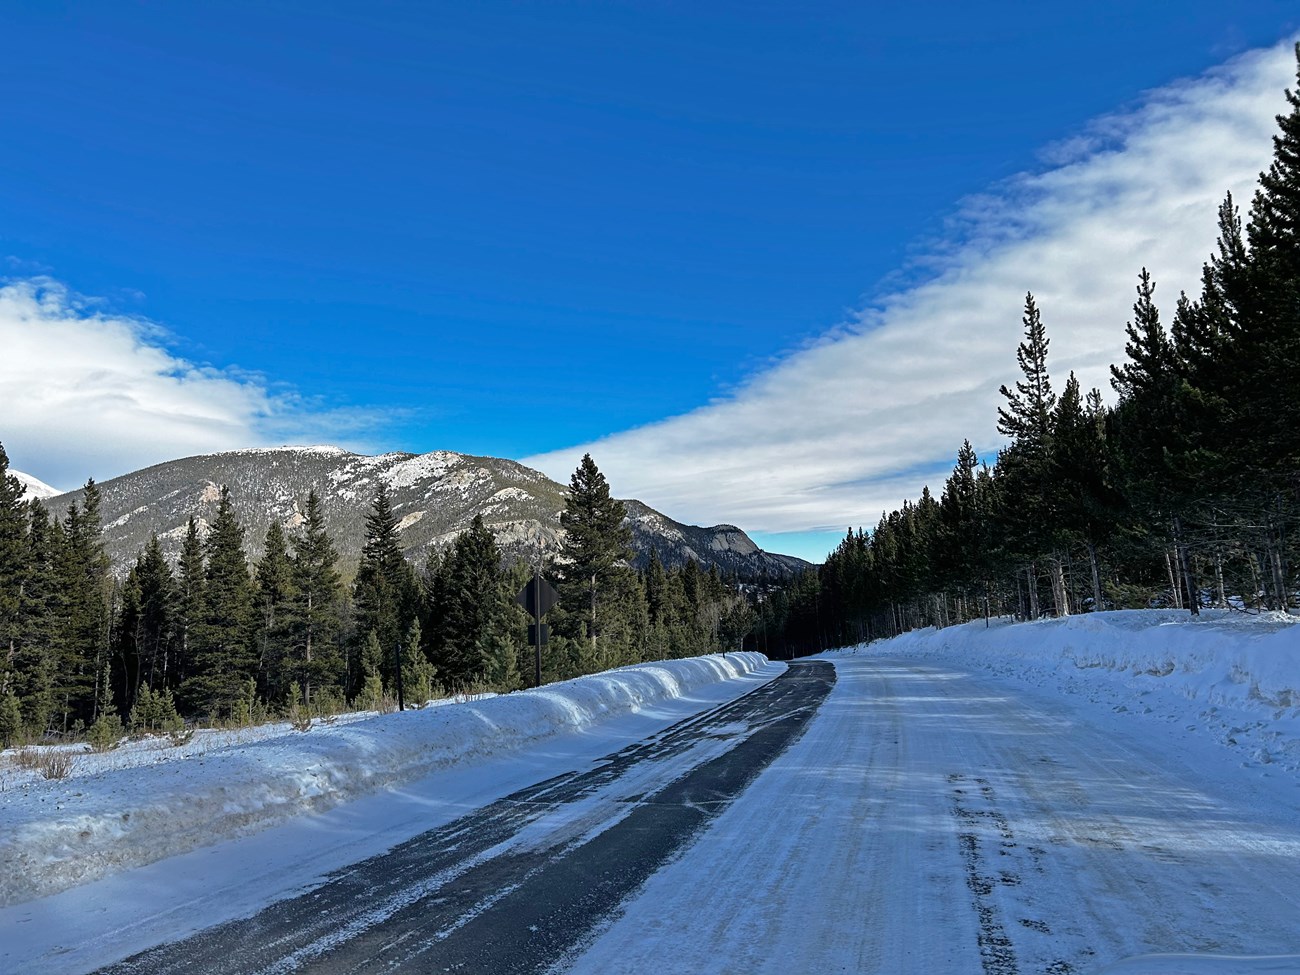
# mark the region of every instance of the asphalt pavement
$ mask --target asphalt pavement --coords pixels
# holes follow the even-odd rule
[[[453,971],[467,975],[541,972],[559,966],[595,932],[618,916],[619,908],[652,876],[689,846],[803,731],[835,683],[835,668],[827,662],[794,663],[785,674],[741,698],[691,718],[582,769],[531,786],[334,874],[313,890],[276,903],[253,916],[219,925],[179,942],[161,945],[100,971],[107,973],[320,973]]]

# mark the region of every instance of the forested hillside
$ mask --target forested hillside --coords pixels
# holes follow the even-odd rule
[[[186,719],[249,722],[277,713],[299,719],[348,707],[390,707],[401,682],[406,700],[419,703],[444,690],[467,688],[506,691],[521,687],[533,668],[525,613],[513,600],[533,569],[504,554],[480,515],[446,549],[433,549],[419,566],[405,558],[399,542],[399,522],[383,480],[369,504],[356,579],[346,584],[320,496],[310,490],[296,526],[287,531],[272,519],[250,565],[248,539],[226,488],[220,489],[206,533],[191,516],[174,570],[155,535],[145,543],[122,581],[112,575],[105,549],[98,487],[92,481],[58,521],[37,500],[27,501],[0,447],[0,743],[88,733],[97,744],[111,744],[126,730],[179,732]],[[667,569],[653,552],[644,572],[633,569],[625,506],[611,497],[604,477],[586,456],[565,495],[564,542],[550,573],[562,598],[548,616],[552,637],[543,655],[543,681],[560,679],[631,663],[739,648],[751,614],[737,583],[692,561]]]
[[[1052,379],[1048,309],[1039,309],[1032,293],[1024,299],[1024,339],[1015,353],[1021,376],[1003,389],[997,429],[1009,440],[991,461],[979,458],[968,440],[959,447],[953,473],[940,488],[885,514],[871,531],[851,530],[825,564],[770,600],[761,619],[781,651],[801,652],[997,613],[1032,618],[1105,608],[1167,606],[1197,612],[1202,605],[1289,611],[1297,606],[1296,566],[1300,550],[1300,70],[1296,89],[1286,93],[1291,111],[1279,117],[1273,159],[1245,213],[1229,194],[1218,209],[1218,244],[1203,269],[1199,294],[1179,294],[1168,325],[1159,313],[1154,273],[1140,268],[1123,362],[1112,366],[1112,401],[1099,390],[1083,390],[1073,374]]]

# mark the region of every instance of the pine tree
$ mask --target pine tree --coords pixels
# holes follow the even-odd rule
[[[595,655],[604,622],[601,602],[618,563],[628,558],[632,532],[623,523],[626,517],[625,505],[611,497],[608,484],[589,454],[585,454],[571,478],[561,522],[566,534],[562,546],[563,580],[561,595],[571,619],[584,621],[591,653]]]
[[[327,531],[318,495],[313,487],[308,496],[302,526],[294,538],[293,583],[287,621],[291,659],[288,669],[290,678],[300,684],[306,704],[311,705],[313,689],[329,682],[337,668],[336,643],[342,630],[342,590],[337,566],[338,556]]]
[[[434,696],[434,681],[437,671],[425,652],[419,620],[414,620],[411,625],[404,642],[402,663],[404,694],[407,701],[416,707],[422,707]]]
[[[239,716],[248,703],[248,682],[254,679],[257,663],[254,641],[255,612],[253,588],[243,547],[244,532],[235,515],[228,488],[222,487],[216,515],[204,544],[205,570],[199,622],[193,628],[191,645],[194,672],[185,689],[185,695],[195,709],[214,715]]]
[[[272,520],[265,537],[263,557],[257,562],[255,594],[257,617],[257,643],[259,654],[259,672],[267,700],[279,700],[292,680],[291,665],[288,660],[291,635],[289,629],[290,606],[294,599],[293,566],[289,555],[287,540],[279,523]]]
[[[505,621],[509,610],[508,595],[504,590],[501,554],[491,530],[486,527],[480,515],[475,515],[470,527],[458,536],[442,561],[434,591],[435,609],[434,658],[444,682],[451,686],[480,681],[491,667],[503,673],[510,671],[504,660],[505,644],[514,649]]]
[[[669,610],[666,574],[656,548],[652,546],[645,575],[645,588],[649,621],[652,626],[667,625]]]
[[[1242,325],[1227,372],[1235,381],[1230,388],[1236,415],[1233,466],[1247,475],[1240,482],[1241,493],[1256,497],[1255,519],[1262,525],[1274,607],[1289,610],[1294,596],[1293,573],[1288,569],[1287,542],[1300,528],[1297,512],[1300,490],[1296,472],[1300,470],[1300,398],[1296,395],[1300,387],[1300,44],[1296,44],[1297,85],[1285,93],[1291,111],[1277,117],[1279,131],[1273,138],[1273,158],[1253,198],[1247,232],[1250,249],[1248,287],[1239,305]]]
[[[1047,366],[1048,338],[1032,294],[1027,296],[1023,321],[1025,338],[1017,350],[1017,360],[1024,378],[1016,382],[1014,391],[1003,385],[1000,390],[1008,404],[999,408],[998,431],[1014,439],[999,455],[996,472],[1001,481],[1002,517],[1007,540],[1026,569],[1030,616],[1037,617],[1038,560],[1053,552],[1058,528],[1051,506],[1052,488],[1050,478],[1052,419],[1056,404]],[[1060,558],[1050,558],[1053,595],[1057,596],[1057,613],[1068,614],[1068,606],[1061,601],[1062,593]]]
[[[175,634],[176,646],[174,663],[168,668],[164,685],[173,690],[180,688],[194,673],[193,634],[201,623],[205,572],[203,546],[195,518],[191,516],[188,521],[179,559],[175,596]]]
[[[1049,341],[1033,296],[1030,292],[1026,297],[1023,321],[1025,339],[1017,348],[1017,361],[1024,378],[1016,381],[1014,391],[1003,385],[999,390],[1007,400],[1007,405],[998,409],[998,432],[1011,438],[1025,450],[1032,453],[1045,450],[1051,433],[1051,417],[1056,401],[1051,386],[1047,363]]]
[[[55,694],[60,700],[65,728],[74,720],[89,724],[109,705],[109,651],[111,579],[109,573],[109,561],[104,549],[100,516],[100,495],[95,481],[87,480],[81,506],[71,504],[66,515],[58,569],[59,583],[63,590],[62,655],[55,672]]]
[[[395,678],[393,656],[417,613],[416,584],[413,572],[402,554],[398,540],[397,519],[393,512],[386,484],[380,482],[366,525],[366,537],[354,586],[353,602],[356,634],[364,642],[372,631],[383,650],[380,674],[389,685]]]
[[[29,569],[27,555],[27,513],[22,498],[25,489],[19,480],[8,472],[9,462],[4,448],[0,444],[0,694],[10,691],[15,683],[14,671],[22,625],[23,587]]]
[[[1093,610],[1103,607],[1098,546],[1107,541],[1118,518],[1122,501],[1112,481],[1104,432],[1105,421],[1100,392],[1094,389],[1083,400],[1078,382],[1072,371],[1054,414],[1051,462],[1054,507],[1063,542],[1082,544],[1089,556]]]
[[[141,687],[163,689],[166,685],[174,635],[173,619],[174,579],[155,534],[139,554],[122,587],[117,627],[117,653],[122,681],[116,689],[116,696],[128,714],[133,707]]]
[[[66,607],[67,595],[60,580],[62,557],[63,535],[58,523],[53,521],[42,504],[34,500],[27,505],[29,522],[26,559],[27,571],[22,597],[20,641],[14,671],[16,693],[23,709],[25,725],[38,734],[54,727],[54,718],[59,709],[55,675],[64,655]]]

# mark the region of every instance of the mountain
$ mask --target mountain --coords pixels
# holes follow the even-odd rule
[[[23,500],[41,499],[56,497],[62,493],[58,490],[32,476],[17,470],[9,469],[8,473],[18,479],[25,489]]]
[[[346,567],[356,565],[364,539],[365,519],[380,481],[387,484],[407,557],[422,565],[430,549],[448,544],[480,513],[504,550],[534,561],[540,548],[548,562],[558,552],[566,487],[514,461],[441,451],[417,455],[400,452],[366,456],[327,446],[262,448],[196,456],[161,464],[100,483],[102,518],[108,554],[119,569],[130,563],[152,533],[157,533],[169,558],[177,557],[191,514],[204,531],[214,516],[222,485],[228,487],[252,557],[259,557],[266,530],[273,519],[290,531],[300,524],[308,490],[315,486],[336,546]],[[726,524],[707,528],[684,525],[634,500],[626,503],[638,564],[644,565],[653,546],[666,566],[693,560],[747,576],[787,577],[810,566],[803,559],[763,552],[738,528]],[[61,516],[71,502],[81,503],[83,490],[47,499],[46,506]]]

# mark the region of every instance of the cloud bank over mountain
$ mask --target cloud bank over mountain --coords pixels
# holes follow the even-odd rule
[[[193,364],[171,350],[169,333],[150,321],[108,311],[98,302],[78,295],[56,280],[41,276],[0,284],[0,389],[6,390],[0,438],[15,468],[25,468],[62,490],[78,486],[89,476],[103,478],[182,456],[284,441],[296,437],[346,439],[369,419],[362,413],[320,411],[297,395],[276,391],[261,376]]]
[[[726,519],[768,532],[842,529],[846,524],[873,525],[882,511],[943,481],[964,436],[990,461],[1001,443],[995,427],[1000,385],[1018,379],[1015,353],[1026,291],[1035,294],[1051,339],[1051,372],[1059,389],[1072,369],[1083,385],[1109,391],[1107,366],[1121,359],[1139,268],[1148,267],[1158,282],[1157,298],[1168,319],[1180,290],[1196,292],[1201,266],[1214,247],[1216,208],[1227,190],[1247,207],[1258,174],[1269,162],[1276,115],[1285,108],[1283,89],[1294,83],[1294,50],[1290,43],[1240,56],[1203,76],[1155,90],[1127,110],[1098,120],[1076,139],[1045,151],[1044,166],[964,203],[942,241],[914,271],[926,275],[920,283],[882,294],[844,324],[751,378],[734,392],[686,414],[584,444],[524,459],[554,477],[565,477],[588,450],[618,490],[701,524]]]

